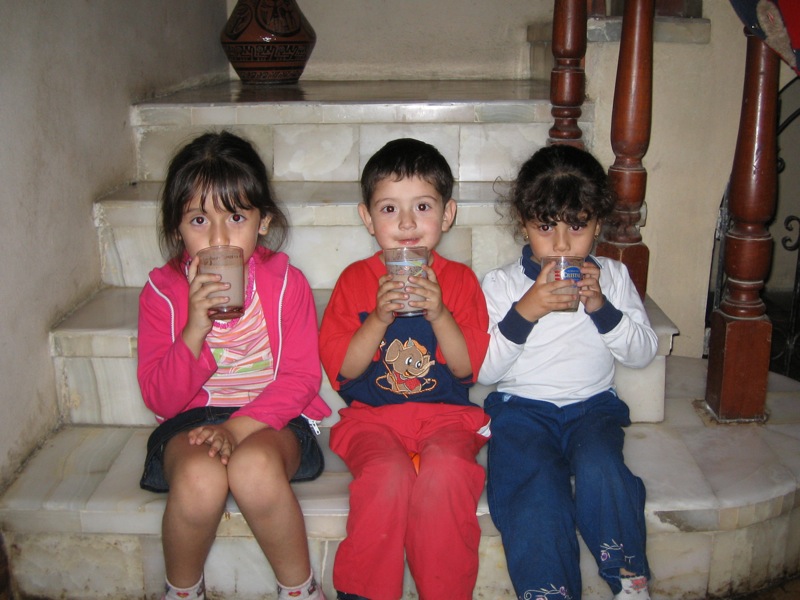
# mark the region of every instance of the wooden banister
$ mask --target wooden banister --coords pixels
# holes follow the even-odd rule
[[[609,257],[623,262],[627,267],[641,297],[646,294],[649,259],[649,249],[642,241],[639,226],[646,188],[647,176],[642,160],[649,146],[652,108],[653,42],[655,9],[654,0],[629,0],[625,2],[611,126],[611,145],[616,158],[609,170],[610,182],[617,196],[616,206],[612,214],[604,223],[596,251],[598,255]]]
[[[582,131],[578,124],[585,98],[585,74],[583,66],[587,43],[587,0],[555,0],[553,19],[553,37],[552,48],[555,64],[551,72],[550,98],[552,107],[551,114],[554,119],[554,125],[549,131],[548,144],[567,144],[583,148]]]
[[[772,326],[765,314],[766,308],[759,296],[770,268],[773,243],[766,225],[775,212],[777,181],[777,129],[779,58],[764,42],[745,28],[747,39],[747,54],[741,115],[729,191],[729,207],[731,226],[724,239],[724,267],[726,280],[720,308],[712,313],[706,398],[707,404],[718,420],[726,422],[764,420]]]

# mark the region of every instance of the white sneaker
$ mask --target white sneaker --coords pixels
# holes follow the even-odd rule
[[[648,579],[644,576],[636,577],[624,577],[620,578],[622,589],[619,593],[614,596],[612,600],[651,600],[648,589]]]

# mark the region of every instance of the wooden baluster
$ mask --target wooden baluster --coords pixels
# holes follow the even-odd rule
[[[642,159],[648,149],[651,129],[653,54],[654,0],[627,0],[625,4],[611,124],[611,143],[616,159],[609,171],[609,181],[617,196],[616,206],[611,216],[604,222],[596,253],[623,262],[627,267],[639,293],[643,299],[646,291],[650,249],[642,242],[639,226],[646,188],[647,173],[642,164]]]
[[[725,236],[725,289],[719,309],[712,313],[706,398],[709,407],[720,421],[764,420],[772,326],[765,314],[766,308],[759,295],[769,271],[773,246],[766,224],[775,212],[777,181],[777,127],[779,58],[763,41],[745,29],[747,40],[747,53],[741,114],[729,192],[730,229]]]
[[[585,74],[583,66],[587,42],[587,0],[555,0],[553,19],[553,39],[552,48],[555,64],[551,72],[550,98],[552,106],[551,113],[554,119],[554,125],[549,131],[548,144],[567,144],[583,148],[582,131],[578,125],[578,120],[582,113],[582,106],[585,99]]]

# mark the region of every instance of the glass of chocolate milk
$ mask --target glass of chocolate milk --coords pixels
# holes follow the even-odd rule
[[[243,313],[244,299],[244,283],[243,250],[235,246],[214,246],[198,251],[197,256],[199,260],[198,272],[218,274],[221,276],[221,282],[231,284],[229,289],[211,293],[208,297],[228,297],[229,301],[225,304],[216,306],[210,316],[215,320],[227,320],[241,317]]]
[[[428,264],[428,248],[420,246],[384,249],[384,259],[387,269],[387,273],[391,275],[394,281],[404,282],[403,292],[408,284],[408,276],[423,277],[428,277],[422,267]],[[410,293],[407,301],[401,300],[395,301],[404,305],[401,309],[394,311],[394,317],[407,317],[423,315],[425,311],[420,308],[409,306],[408,301],[424,301],[424,297]]]

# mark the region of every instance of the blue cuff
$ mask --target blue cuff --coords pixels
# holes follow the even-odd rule
[[[604,334],[614,329],[622,319],[623,313],[618,309],[604,296],[605,301],[602,307],[596,311],[588,315],[596,326],[600,334]]]
[[[536,322],[531,322],[523,318],[515,309],[516,303],[514,303],[505,316],[498,324],[498,328],[505,337],[512,342],[518,344],[524,344],[526,341]]]

